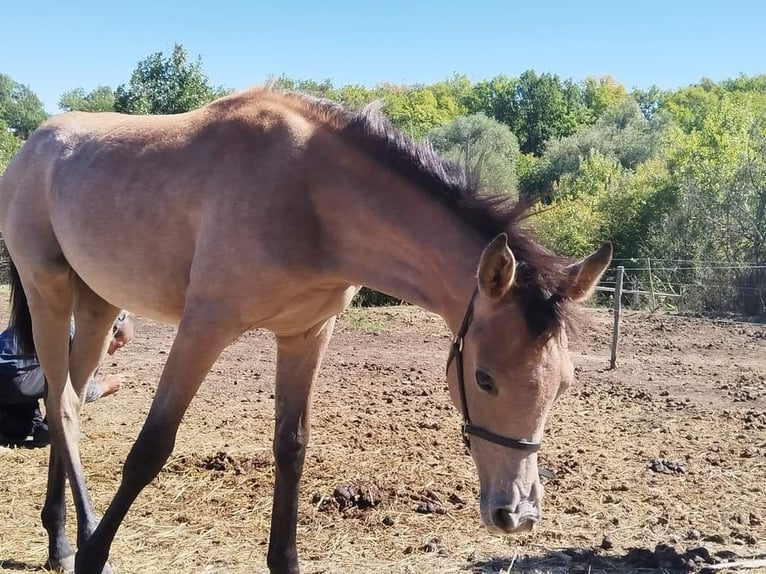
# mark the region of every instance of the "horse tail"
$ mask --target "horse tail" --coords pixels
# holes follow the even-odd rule
[[[35,346],[33,336],[32,321],[28,303],[19,274],[12,260],[11,259],[9,264],[10,270],[11,294],[10,327],[13,329],[19,349],[22,353],[32,354],[35,353]]]

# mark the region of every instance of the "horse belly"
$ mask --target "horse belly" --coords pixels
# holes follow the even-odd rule
[[[161,254],[144,252],[140,254],[136,251],[125,253],[123,257],[107,259],[102,256],[90,256],[84,249],[72,249],[70,244],[64,248],[67,260],[81,280],[103,299],[118,307],[155,320],[173,324],[178,324],[184,310],[189,266],[178,260],[172,262]]]

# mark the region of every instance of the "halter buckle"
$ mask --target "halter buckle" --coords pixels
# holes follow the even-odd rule
[[[468,421],[464,420],[461,424],[460,431],[462,440],[465,446],[470,449],[470,441],[468,429],[468,425],[469,425]]]

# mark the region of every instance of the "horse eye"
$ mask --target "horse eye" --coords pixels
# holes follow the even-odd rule
[[[477,370],[475,374],[477,384],[485,391],[490,392],[494,391],[494,386],[492,376],[482,370]]]

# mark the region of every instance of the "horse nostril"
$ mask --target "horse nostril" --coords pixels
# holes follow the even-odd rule
[[[493,523],[496,527],[506,532],[514,529],[513,519],[509,510],[501,507],[494,510],[492,515]]]
[[[531,530],[539,519],[539,512],[534,509],[530,503],[523,503],[514,511],[509,510],[508,507],[498,507],[492,513],[491,517],[493,526],[498,529],[506,533],[519,532],[527,532]]]

